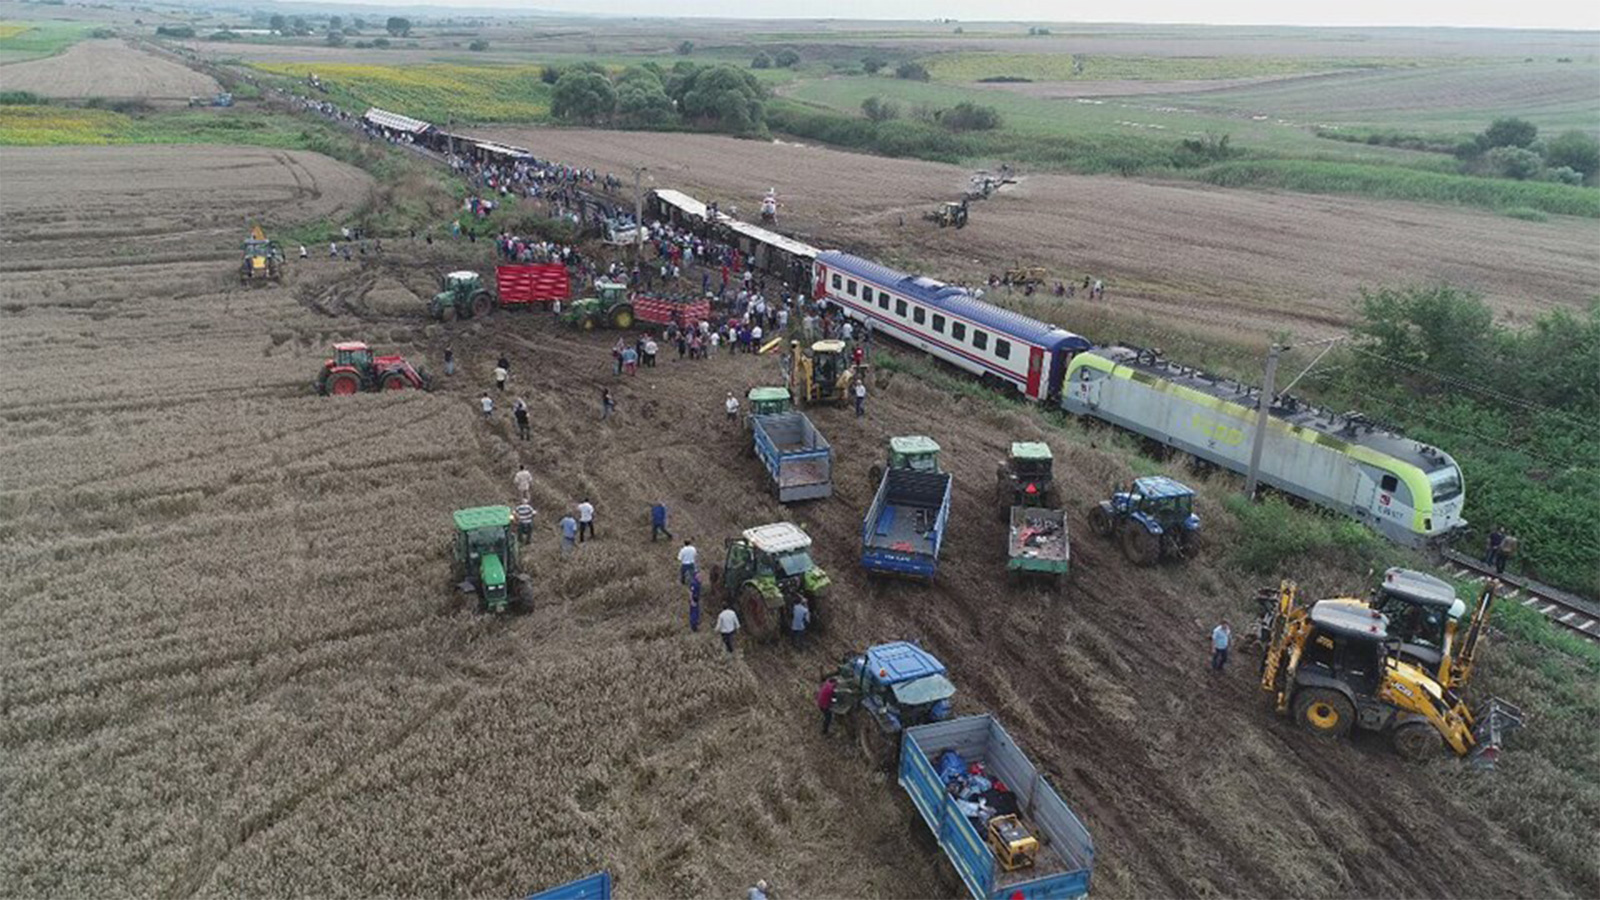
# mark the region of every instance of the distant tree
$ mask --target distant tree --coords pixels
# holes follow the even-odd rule
[[[482,52],[488,50],[489,46],[489,41],[482,39],[477,39],[470,42],[468,46],[469,51],[478,52]]]
[[[544,65],[541,70],[540,77],[541,82],[548,85],[553,85],[557,83],[563,73],[559,67],[552,65]]]
[[[329,31],[342,31],[344,25],[342,16],[334,15],[328,19],[328,27]]]
[[[156,35],[177,38],[195,38],[196,32],[193,27],[186,25],[164,26],[157,26]]]
[[[345,35],[350,36],[356,36],[361,34],[360,30],[354,25],[346,25],[342,30]]]
[[[359,30],[366,29],[368,25],[367,21],[362,17],[357,16],[353,18],[353,25]]]
[[[958,26],[953,29],[953,34],[964,34],[964,27]]]
[[[644,128],[658,128],[672,124],[677,117],[674,101],[666,93],[659,72],[643,67],[634,67],[625,71],[619,79],[616,89],[616,111],[620,123],[629,127]]]
[[[963,102],[945,111],[940,117],[940,122],[947,128],[956,131],[992,130],[998,128],[1001,122],[1001,118],[996,108]]]
[[[862,64],[863,70],[869,74],[874,74],[886,66],[888,62],[884,57],[877,55],[870,55],[863,59]]]
[[[766,52],[760,51],[754,57],[751,64],[751,68],[756,69],[770,69],[772,66],[772,59]]]
[[[774,63],[781,68],[791,68],[800,62],[801,57],[797,52],[791,49],[784,49],[776,54],[774,58]]]
[[[694,42],[689,40],[684,40],[676,47],[676,54],[683,56],[687,56],[693,53],[695,46]]]
[[[372,47],[380,49],[387,49],[392,45],[388,38],[378,37],[372,41]]]
[[[292,32],[298,35],[305,35],[310,33],[310,29],[306,19],[301,16],[295,16],[291,21],[290,28]]]
[[[408,36],[412,28],[412,24],[409,19],[397,16],[390,16],[386,22],[385,27],[389,34],[396,37],[403,36]]]
[[[594,124],[610,117],[616,105],[617,95],[610,81],[606,76],[589,71],[575,69],[562,75],[556,84],[552,93],[551,114],[557,118]]]
[[[274,14],[270,17],[269,26],[272,31],[279,33],[285,33],[287,29],[287,21],[284,15],[280,14]]]
[[[1536,139],[1538,130],[1536,126],[1524,120],[1512,117],[1495,119],[1482,135],[1485,150],[1500,147],[1517,147],[1526,148]]]
[[[231,30],[224,29],[215,32],[207,36],[207,40],[224,42],[238,39],[239,35]]]
[[[877,123],[893,120],[899,116],[900,111],[898,105],[892,101],[887,101],[877,96],[872,96],[865,99],[861,105],[862,112],[868,120]]]
[[[1547,144],[1545,154],[1546,163],[1553,168],[1569,168],[1579,173],[1585,178],[1593,178],[1600,169],[1600,140],[1582,131],[1573,130],[1562,133]]]
[[[1538,153],[1522,147],[1510,146],[1496,146],[1484,155],[1484,161],[1495,174],[1508,178],[1523,180],[1535,177],[1543,167],[1543,160]]]
[[[700,67],[690,72],[679,72],[676,66],[667,86],[668,94],[678,100],[679,112],[688,121],[718,130],[738,134],[761,132],[765,127],[764,90],[759,82],[747,71],[724,65]]]
[[[346,41],[344,34],[340,31],[329,31],[326,36],[326,44],[331,47],[340,47],[345,45]]]
[[[930,80],[931,76],[926,67],[919,63],[912,61],[906,61],[899,64],[896,69],[896,78],[926,82]]]

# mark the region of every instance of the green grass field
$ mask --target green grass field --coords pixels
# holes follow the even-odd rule
[[[0,63],[18,62],[53,55],[87,36],[95,28],[91,24],[82,23],[39,22],[0,20]],[[0,88],[4,80],[0,79]]]
[[[179,111],[133,116],[110,110],[36,105],[0,105],[0,145],[27,146],[193,143],[204,144],[242,144],[291,149],[312,149],[311,138],[300,123],[289,117],[236,110]]]
[[[437,63],[410,65],[324,64],[294,63],[259,64],[255,67],[267,73],[302,80],[313,72],[330,88],[335,102],[352,110],[368,104],[433,122],[531,121],[541,119],[548,113],[550,88],[540,80],[543,65],[461,65]]]
[[[1014,77],[1040,81],[1126,80],[1208,80],[1312,73],[1395,64],[1391,61],[1356,59],[1327,59],[1314,57],[1120,56],[1109,55],[976,52],[938,54],[922,61],[935,80],[958,82],[975,82],[985,78]]]

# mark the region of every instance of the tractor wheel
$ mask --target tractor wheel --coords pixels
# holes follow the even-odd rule
[[[360,392],[360,378],[352,372],[338,372],[329,376],[325,383],[325,392],[329,395],[352,395]]]
[[[380,384],[381,390],[388,391],[394,391],[403,390],[411,386],[407,378],[401,372],[390,372],[382,377]]]
[[[609,313],[609,320],[612,327],[619,330],[629,330],[635,323],[635,312],[633,306],[629,304],[619,304],[611,309]]]
[[[1136,524],[1131,524],[1123,530],[1120,543],[1125,557],[1136,566],[1146,567],[1154,564],[1159,556],[1159,538]]]
[[[1346,735],[1354,725],[1354,707],[1346,697],[1334,690],[1318,688],[1308,688],[1296,695],[1293,706],[1294,719],[1306,730],[1321,737],[1336,738]]]
[[[857,730],[860,748],[871,770],[891,771],[897,761],[897,748],[892,737],[884,733],[883,729],[870,713],[862,708]]]
[[[494,307],[492,299],[487,292],[481,290],[472,294],[470,300],[471,313],[473,317],[483,317],[492,313]]]
[[[1402,724],[1395,728],[1391,736],[1391,741],[1397,753],[1411,761],[1425,761],[1441,754],[1443,740],[1436,728],[1426,721],[1411,721]]]
[[[1088,515],[1089,524],[1093,532],[1102,537],[1111,537],[1113,530],[1113,524],[1110,516],[1103,507],[1096,505],[1089,510]]]
[[[745,627],[752,638],[768,643],[777,639],[777,617],[766,609],[765,602],[760,592],[752,586],[747,584],[741,588],[738,597],[737,610],[744,621]]]
[[[436,307],[433,313],[436,320],[441,322],[448,323],[457,318],[457,311],[453,302],[447,302]]]
[[[881,484],[883,476],[883,467],[875,464],[869,468],[869,480],[875,486],[873,490],[876,490],[876,486]]]
[[[534,605],[534,591],[531,577],[524,573],[518,573],[510,584],[510,604],[512,612],[524,614],[532,612]]]
[[[593,315],[589,315],[582,318],[580,325],[581,329],[586,332],[591,332],[597,329],[597,319]]]

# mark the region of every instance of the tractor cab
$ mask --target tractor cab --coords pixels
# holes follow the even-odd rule
[[[898,470],[902,469],[928,473],[942,473],[939,461],[940,446],[931,438],[924,436],[897,436],[890,439],[885,465],[874,464],[869,471],[869,479],[874,484],[881,483],[885,469]]]
[[[749,415],[775,415],[789,412],[791,408],[791,396],[788,389],[780,387],[758,387],[750,389],[747,395],[747,409]]]
[[[633,327],[636,316],[626,283],[600,278],[594,282],[594,295],[573,301],[562,315],[562,322],[587,331],[608,326],[620,330],[627,330]]]
[[[596,297],[607,307],[616,303],[622,302],[627,299],[627,287],[625,283],[604,279],[598,279],[595,283]]]
[[[1387,617],[1358,600],[1345,598],[1319,601],[1311,607],[1309,618],[1310,628],[1299,669],[1302,679],[1313,674],[1348,684],[1358,699],[1375,695],[1383,679],[1392,640]]]
[[[1041,442],[1012,442],[1006,462],[1001,466],[999,482],[1003,506],[1052,506],[1054,496],[1053,473],[1053,454],[1048,444]]]
[[[815,564],[810,554],[812,541],[805,531],[792,523],[780,522],[748,529],[739,537],[726,541],[726,557],[721,576],[727,600],[734,604],[752,632],[773,638],[786,627],[797,598],[806,597],[814,620],[819,617],[818,600],[831,581],[826,572]]]
[[[462,578],[462,589],[478,594],[480,611],[506,612],[514,602],[509,589],[512,574],[516,569],[516,544],[512,536],[513,513],[505,505],[457,510],[454,514],[454,558],[458,576]]]
[[[476,272],[468,270],[458,270],[442,276],[441,283],[441,289],[446,292],[465,292],[469,294],[475,290],[481,289],[482,283],[480,275]]]
[[[478,273],[470,270],[457,270],[441,276],[441,291],[432,300],[430,311],[434,318],[443,321],[453,317],[463,319],[490,314],[494,308],[494,301]]]
[[[892,731],[899,731],[907,727],[945,720],[950,717],[956,688],[946,675],[946,667],[936,658],[915,643],[900,641],[870,647],[864,654],[849,659],[841,668],[838,688]]]
[[[334,345],[335,357],[331,362],[334,367],[349,367],[364,373],[370,372],[373,366],[374,357],[373,352],[369,346],[363,342],[343,342]]]
[[[1134,480],[1127,491],[1119,491],[1114,494],[1112,503],[1115,510],[1147,525],[1155,524],[1154,533],[1185,531],[1199,531],[1200,519],[1193,511],[1194,490],[1185,485],[1165,476],[1147,476]]]
[[[820,399],[828,399],[843,391],[845,387],[839,383],[848,367],[844,341],[835,339],[817,341],[812,345],[811,352],[813,363],[813,381],[816,386]]]
[[[1465,603],[1459,599],[1453,586],[1437,577],[1413,570],[1394,567],[1385,572],[1383,581],[1373,592],[1371,606],[1387,618],[1390,632],[1399,642],[1398,655],[1431,671],[1436,670],[1447,651],[1453,630],[1449,625],[1459,622],[1466,610]]]

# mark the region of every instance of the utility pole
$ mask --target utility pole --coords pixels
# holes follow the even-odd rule
[[[643,254],[642,248],[644,231],[643,228],[641,177],[643,172],[648,171],[647,167],[641,167],[634,168],[635,220],[635,258],[636,264],[642,264]]]
[[[1258,412],[1245,491],[1247,498],[1254,500],[1257,492],[1259,468],[1270,417],[1270,410],[1274,395],[1276,374],[1280,353],[1284,348],[1274,343],[1269,348],[1263,384],[1258,400]]]

